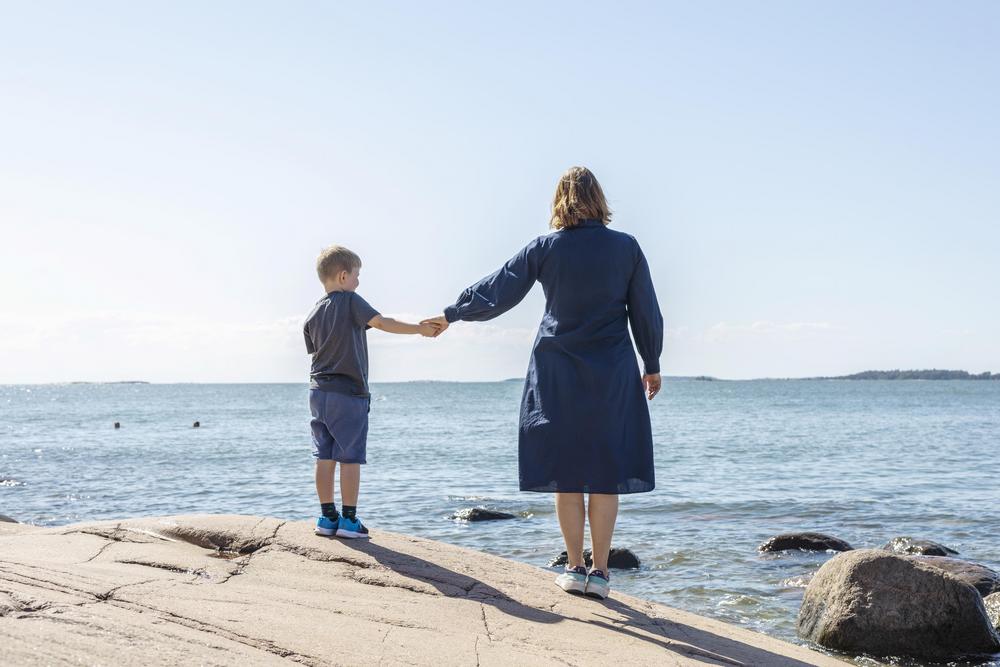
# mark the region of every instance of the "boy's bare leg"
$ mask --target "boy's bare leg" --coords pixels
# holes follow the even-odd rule
[[[583,493],[556,493],[556,510],[559,523],[566,547],[569,567],[584,566],[583,549],[585,517]]]
[[[334,503],[334,477],[336,462],[332,460],[316,460],[315,476],[316,490],[321,504]]]
[[[619,499],[617,494],[590,494],[588,501],[588,510],[592,547],[593,568],[607,572],[610,547],[619,506]]]
[[[341,463],[340,470],[340,475],[342,506],[357,506],[359,493],[361,465],[356,463]]]

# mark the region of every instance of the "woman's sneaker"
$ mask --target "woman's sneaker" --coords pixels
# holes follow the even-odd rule
[[[353,538],[369,538],[369,532],[367,528],[363,525],[359,519],[351,519],[341,516],[339,520],[339,524],[336,533],[336,537]]]
[[[565,591],[572,594],[581,595],[585,592],[587,577],[586,567],[580,566],[572,568],[567,564],[563,572],[557,576],[555,581],[557,585]]]
[[[598,599],[606,599],[610,592],[609,576],[606,572],[596,569],[592,569],[587,577],[586,584],[584,592],[587,596]]]
[[[338,520],[332,520],[326,517],[319,517],[315,530],[315,534],[323,536],[332,536],[336,533],[338,526]]]

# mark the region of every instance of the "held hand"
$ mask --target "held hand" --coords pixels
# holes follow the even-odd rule
[[[434,327],[436,332],[432,337],[436,337],[445,331],[448,327],[449,323],[445,317],[442,315],[436,317],[428,318],[421,321],[421,326],[426,325],[430,325]]]
[[[658,373],[654,374],[647,374],[642,376],[642,381],[648,400],[652,400],[661,389],[661,375]]]
[[[441,330],[435,323],[428,321],[423,321],[418,325],[420,335],[424,337],[435,337],[439,334]]]

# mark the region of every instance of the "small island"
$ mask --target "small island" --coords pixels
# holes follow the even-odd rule
[[[989,371],[978,374],[972,374],[963,370],[941,370],[937,369],[923,370],[897,370],[882,371],[870,370],[844,376],[807,378],[810,379],[837,380],[1000,380],[1000,374],[993,374]]]

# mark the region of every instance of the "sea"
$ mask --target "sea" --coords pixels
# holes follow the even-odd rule
[[[808,580],[833,553],[759,554],[757,546],[779,532],[819,531],[845,540],[855,547],[879,547],[898,535],[929,539],[959,550],[960,557],[1000,569],[1000,382],[973,381],[787,380],[717,381],[666,378],[662,392],[649,404],[653,428],[657,486],[651,493],[623,496],[613,545],[630,549],[642,560],[639,570],[612,572],[614,589],[796,642],[795,619]],[[133,384],[0,385],[0,513],[41,526],[149,515],[233,513],[311,520],[319,513],[313,485],[307,385],[303,384]],[[519,493],[517,474],[517,415],[523,380],[485,383],[410,382],[373,384],[367,464],[363,470],[359,515],[370,528],[405,532],[544,567],[563,550],[551,494]],[[513,513],[513,520],[468,523],[452,516],[473,506]],[[861,656],[856,664],[879,664]]]

